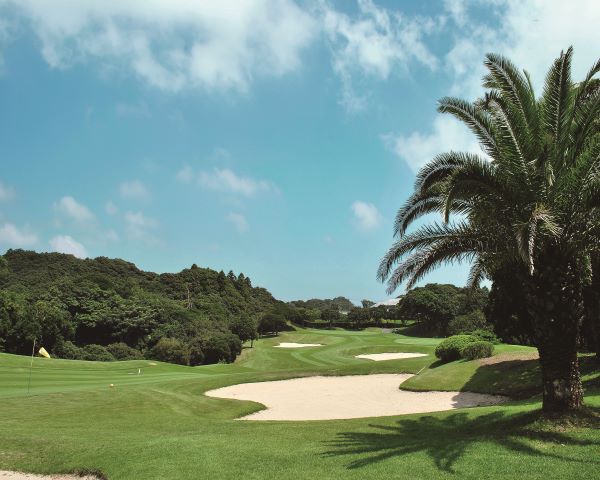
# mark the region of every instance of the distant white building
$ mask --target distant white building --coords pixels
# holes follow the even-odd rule
[[[397,305],[400,301],[402,297],[397,297],[399,298],[394,298],[382,301],[379,302],[374,304],[371,308],[382,306],[393,306]]]

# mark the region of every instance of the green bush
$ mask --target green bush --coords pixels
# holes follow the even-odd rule
[[[205,357],[204,350],[204,344],[203,339],[199,337],[192,340],[189,345],[189,365],[194,366],[201,365],[204,361]]]
[[[56,343],[56,344],[52,353],[59,358],[76,360],[82,358],[82,349],[74,344],[70,341],[60,341]]]
[[[163,337],[158,342],[151,350],[150,353],[151,358],[161,361],[171,363],[183,365],[188,365],[190,353],[188,347],[178,340],[173,338]]]
[[[448,334],[451,335],[468,334],[476,330],[485,330],[492,331],[492,327],[486,320],[485,316],[481,310],[476,310],[464,315],[459,315],[453,318],[448,324]]]
[[[468,344],[480,341],[477,337],[470,335],[455,335],[443,340],[436,348],[435,353],[436,357],[445,362],[456,360],[462,358],[462,351]]]
[[[241,341],[237,335],[229,333],[216,333],[207,339],[204,345],[204,363],[209,364],[224,362],[230,363],[233,362],[242,349],[242,345]]]
[[[463,348],[461,353],[462,357],[468,360],[472,360],[489,357],[493,355],[494,346],[491,342],[487,341],[477,341],[467,345]]]
[[[122,342],[114,343],[107,346],[106,349],[117,360],[136,360],[143,359],[142,353]]]
[[[235,334],[228,334],[228,342],[230,350],[230,354],[229,363],[234,362],[236,358],[242,351],[243,345],[241,339]]]
[[[499,344],[501,340],[497,337],[495,333],[488,330],[479,329],[468,333],[468,334],[478,337],[480,340],[490,342],[493,344]]]
[[[81,354],[80,358],[83,360],[92,361],[114,361],[115,357],[104,346],[95,344],[91,344],[84,346],[81,350]]]

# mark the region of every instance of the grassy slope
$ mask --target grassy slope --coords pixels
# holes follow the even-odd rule
[[[253,350],[246,350],[237,364],[191,368],[160,364],[151,367],[148,361],[104,363],[35,359],[31,395],[26,396],[28,358],[0,354],[0,469],[21,469],[40,472],[57,472],[85,468],[99,468],[111,479],[274,478],[333,478],[364,479],[388,476],[395,478],[546,478],[551,471],[554,478],[594,478],[598,468],[599,429],[579,427],[560,432],[535,422],[532,412],[540,405],[535,401],[522,401],[509,405],[424,415],[320,422],[240,422],[233,419],[262,407],[256,404],[204,397],[201,392],[229,384],[315,374],[352,374],[382,372],[417,372],[426,367],[422,374],[428,384],[416,385],[421,388],[465,388],[480,371],[473,362],[458,362],[440,367],[430,366],[434,357],[378,362],[355,359],[352,355],[388,351],[414,351],[432,354],[438,339],[419,339],[371,331],[359,332],[302,330],[259,341]],[[280,341],[323,343],[324,347],[295,350],[271,348]],[[587,403],[600,408],[600,390],[589,389]],[[484,375],[490,385],[511,375],[510,371]],[[510,381],[498,389],[506,394]]]

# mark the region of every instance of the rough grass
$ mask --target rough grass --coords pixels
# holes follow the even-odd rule
[[[258,404],[204,397],[202,391],[236,383],[318,374],[353,374],[399,372],[422,373],[410,381],[416,389],[467,389],[522,396],[524,390],[535,387],[535,361],[518,368],[506,368],[502,362],[492,365],[496,373],[475,362],[456,362],[438,367],[432,352],[439,340],[408,337],[371,330],[362,332],[300,330],[256,342],[254,350],[247,349],[236,364],[192,368],[141,361],[104,363],[35,359],[30,395],[26,394],[29,358],[0,354],[0,468],[47,473],[93,470],[102,472],[110,479],[195,479],[199,478],[296,479],[445,478],[477,479],[486,478],[595,478],[599,469],[598,452],[600,441],[597,412],[600,407],[600,391],[596,385],[599,372],[590,364],[586,371],[588,411],[564,423],[539,418],[539,401],[535,398],[505,405],[422,415],[349,420],[298,422],[240,422],[233,419],[261,408]],[[428,357],[377,362],[353,358],[360,353],[378,353],[386,351],[429,353]],[[282,341],[322,343],[324,347],[285,350],[271,347]],[[528,351],[522,347],[499,346],[498,352]]]

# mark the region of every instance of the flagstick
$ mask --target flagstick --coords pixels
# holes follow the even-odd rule
[[[28,382],[27,392],[29,395],[30,390],[30,386],[31,380],[32,369],[35,351],[36,339],[35,337],[34,339],[32,351],[30,367]]]

